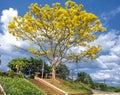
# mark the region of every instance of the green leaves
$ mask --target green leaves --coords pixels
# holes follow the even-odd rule
[[[28,63],[27,64],[27,59],[26,58],[20,59],[22,58],[16,58],[18,59],[13,59],[10,63],[9,61],[8,67],[9,67],[13,70],[15,70],[16,69],[18,73],[21,69],[21,68],[25,67]]]

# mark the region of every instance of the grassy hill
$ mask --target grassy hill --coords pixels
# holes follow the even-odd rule
[[[45,79],[45,80],[59,88],[69,93],[74,94],[78,94],[79,93],[84,94],[88,94],[92,93],[89,87],[89,86],[79,82],[74,82],[66,80],[63,80],[59,79],[53,82],[51,79]]]
[[[0,83],[3,87],[7,95],[45,95],[43,91],[39,89],[35,86],[25,79],[19,78],[14,78],[4,77],[0,77]]]

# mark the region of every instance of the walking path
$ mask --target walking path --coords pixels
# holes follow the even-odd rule
[[[113,92],[106,92],[98,90],[93,90],[92,88],[92,92],[95,94],[92,95],[120,95],[120,91],[119,93]]]

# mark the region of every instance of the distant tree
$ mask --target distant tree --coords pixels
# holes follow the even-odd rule
[[[69,73],[69,71],[66,65],[64,64],[59,64],[56,69],[56,74],[58,74],[58,76],[62,79],[66,79],[68,77]]]
[[[18,58],[14,59],[8,63],[8,67],[15,72],[20,73],[23,67],[25,67],[28,63],[26,58]]]
[[[105,91],[107,87],[107,85],[103,83],[101,83],[95,82],[93,86],[91,87],[94,89],[102,90]]]
[[[82,72],[78,73],[78,75],[76,81],[78,81],[89,84],[93,84],[93,81],[89,74],[88,74],[84,72]]]
[[[50,66],[48,66],[45,62],[40,59],[32,58],[32,57],[28,59],[27,60],[29,64],[26,65],[22,70],[23,73],[29,75],[33,75],[34,76],[36,72],[39,72],[39,75],[42,76],[42,69],[44,72],[43,78],[45,75],[46,74],[50,73]]]
[[[86,59],[96,59],[97,55],[101,50],[100,46],[91,45],[91,42],[95,41],[97,39],[96,34],[97,33],[106,30],[100,25],[102,25],[100,21],[97,16],[91,13],[85,11],[82,4],[78,5],[77,3],[70,0],[69,0],[65,3],[65,7],[62,7],[60,3],[57,3],[53,4],[53,7],[50,7],[50,6],[46,4],[46,5],[42,7],[37,4],[37,3],[29,5],[30,11],[25,14],[24,17],[14,17],[13,21],[9,23],[8,27],[9,29],[9,33],[10,33],[15,36],[24,40],[29,40],[31,45],[32,44],[36,45],[39,47],[37,49],[33,48],[29,48],[29,51],[38,56],[40,56],[44,57],[48,60],[52,67],[52,79],[55,80],[55,71],[57,64],[61,62],[64,63],[69,60],[71,61],[75,59],[79,55],[78,60]],[[74,47],[85,47],[86,49],[77,53],[74,51],[70,53],[69,51]]]
[[[8,67],[15,72],[18,72],[16,73],[21,72],[27,75],[33,75],[34,76],[36,72],[39,72],[40,74],[39,73],[40,77],[42,73],[42,69],[44,69],[44,74],[43,76],[45,76],[46,73],[50,73],[50,68],[52,67],[48,66],[44,61],[44,68],[43,67],[43,61],[40,59],[38,59],[30,57],[31,58],[26,59],[28,58],[19,58],[13,59],[13,60],[9,62]]]

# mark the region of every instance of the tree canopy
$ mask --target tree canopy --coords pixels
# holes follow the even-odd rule
[[[104,29],[106,28],[102,27],[101,23],[98,17],[92,13],[90,13],[84,10],[82,4],[78,5],[77,3],[70,0],[66,1],[68,2],[65,2],[65,7],[62,7],[60,3],[56,3],[51,7],[47,4],[44,6],[40,6],[36,3],[30,5],[29,8],[30,10],[23,16],[25,17],[17,16],[19,17],[14,17],[13,21],[9,23],[8,27],[9,29],[9,33],[10,33],[15,36],[24,40],[29,40],[31,45],[36,45],[39,47],[37,48],[29,48],[29,51],[38,56],[42,56],[46,58],[51,63],[53,79],[55,79],[55,68],[57,64],[65,62],[69,60],[71,61],[76,60],[80,60],[84,59],[86,60],[90,58],[90,59],[94,59],[98,56],[97,55],[101,50],[100,46],[91,45],[90,43],[96,40],[97,39],[95,35],[99,32],[106,30]],[[78,54],[74,51],[70,52],[70,50],[74,47],[83,47],[86,49],[78,51]]]
[[[19,73],[20,71],[21,73],[21,69],[25,67],[28,63],[27,59],[25,58],[17,58],[12,60],[8,63],[8,67],[15,72]]]
[[[45,63],[42,59],[37,59],[39,58],[35,59],[37,58],[32,58],[32,57],[26,60],[30,63],[29,64],[25,66],[22,70],[23,73],[27,75],[31,75],[31,77],[35,76],[36,73],[39,73],[39,76],[42,77],[45,77],[45,75],[50,73],[50,71],[51,67],[49,66],[47,66],[49,65]],[[43,72],[43,76],[42,76],[42,72]]]
[[[67,79],[69,74],[69,70],[65,64],[59,64],[56,68],[56,73],[57,73],[59,78],[63,79]]]
[[[38,59],[30,57],[31,58],[18,58],[14,59],[9,62],[8,67],[15,72],[21,72],[25,74],[26,75],[30,75],[31,77],[35,76],[35,73],[38,72],[39,72],[40,77],[42,75],[43,61],[40,59]],[[44,61],[44,73],[43,77],[44,77],[46,73],[50,73],[50,68],[52,67],[48,66]]]
[[[93,81],[90,75],[84,72],[79,72],[81,73],[78,73],[76,81],[80,81],[80,82],[93,84]]]

